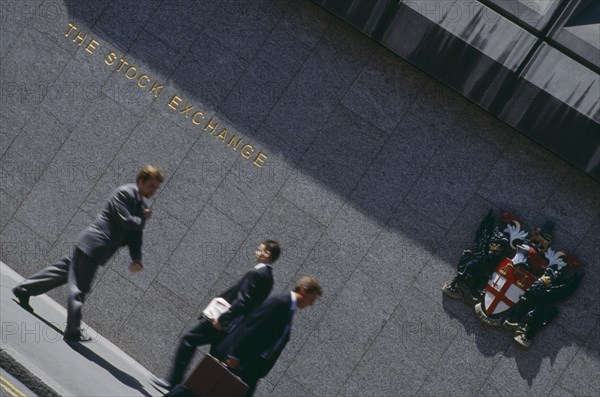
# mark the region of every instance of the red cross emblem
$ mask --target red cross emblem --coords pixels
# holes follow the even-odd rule
[[[514,266],[511,260],[504,257],[491,277],[486,288],[484,302],[486,312],[491,315],[503,312],[511,308],[538,278],[523,268]]]

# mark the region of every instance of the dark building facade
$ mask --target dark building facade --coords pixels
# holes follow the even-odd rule
[[[314,0],[314,1],[434,77],[595,178],[600,180],[600,81],[599,76],[600,22],[600,2],[591,0],[564,1],[560,0],[520,0],[516,1],[494,0],[469,1],[459,0]]]

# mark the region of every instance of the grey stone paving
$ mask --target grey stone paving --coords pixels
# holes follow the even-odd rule
[[[80,228],[91,220],[112,187],[132,180],[138,167],[149,162],[165,169],[168,178],[152,204],[155,215],[145,231],[144,273],[127,273],[128,255],[122,251],[99,274],[83,313],[86,322],[157,375],[165,375],[179,337],[194,321],[206,301],[249,269],[255,244],[268,237],[281,241],[284,251],[275,268],[275,292],[285,291],[297,276],[308,273],[322,280],[326,293],[315,307],[297,315],[292,340],[271,374],[261,384],[258,395],[371,396],[396,395],[583,396],[600,394],[600,295],[600,183],[582,173],[307,0],[85,1],[42,0],[18,1],[2,0],[0,31],[1,80],[0,111],[0,259],[25,277],[70,250]],[[580,289],[562,305],[558,319],[540,334],[528,353],[518,349],[507,332],[481,326],[466,305],[444,299],[439,288],[452,275],[462,250],[469,246],[478,223],[490,207],[512,209],[533,226],[551,218],[556,224],[554,246],[571,250],[589,269]],[[233,133],[256,148],[249,161],[227,145]],[[261,169],[251,163],[262,149],[268,157]],[[64,303],[63,288],[49,294]],[[79,29],[66,38],[70,22]],[[88,34],[79,47],[78,33]],[[170,102],[175,94],[181,98],[177,105]],[[97,49],[86,48],[93,38]],[[226,127],[228,136],[216,138]]]
[[[151,385],[151,373],[103,336],[85,324],[86,331],[92,340],[85,344],[70,344],[63,341],[62,328],[65,323],[66,310],[48,296],[42,295],[36,299],[34,313],[27,312],[18,305],[11,290],[22,278],[0,260],[0,298],[2,305],[2,341],[0,355],[1,373],[7,370],[37,394],[30,393],[26,389],[20,388],[24,394],[2,391],[1,396],[71,396],[75,397],[120,396],[161,396],[160,392]],[[103,279],[116,282],[114,288],[119,287],[119,281],[107,275]]]

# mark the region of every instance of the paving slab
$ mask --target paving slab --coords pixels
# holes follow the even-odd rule
[[[16,360],[21,363],[61,396],[95,396],[162,396],[151,384],[149,371],[91,328],[87,327],[87,332],[94,339],[84,344],[70,344],[63,341],[62,329],[66,319],[66,310],[46,295],[32,298],[31,303],[35,310],[34,314],[27,312],[17,304],[11,290],[23,278],[0,261],[0,285],[2,337],[1,348]]]

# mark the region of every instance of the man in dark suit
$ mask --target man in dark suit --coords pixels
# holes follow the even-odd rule
[[[105,264],[121,246],[128,246],[132,262],[129,268],[130,272],[138,272],[143,269],[141,252],[143,232],[146,221],[151,218],[152,212],[143,199],[153,196],[164,180],[164,175],[160,169],[147,165],[139,171],[135,184],[122,185],[112,192],[105,206],[95,220],[80,233],[72,254],[66,256],[37,273],[24,280],[13,289],[13,293],[18,298],[20,306],[33,313],[33,309],[29,304],[30,297],[42,294],[68,282],[67,324],[64,335],[65,340],[75,342],[84,342],[90,340],[89,336],[81,332],[81,311],[85,298],[89,291],[97,268]]]
[[[198,346],[210,344],[214,346],[220,342],[241,318],[260,305],[270,293],[273,286],[272,264],[278,259],[281,250],[279,244],[272,240],[266,240],[258,246],[255,255],[257,264],[251,271],[247,272],[239,282],[220,295],[232,306],[217,319],[209,319],[201,315],[199,319],[199,323],[185,334],[180,342],[169,379],[153,378],[154,383],[163,388],[171,389],[182,382],[186,370]]]
[[[271,370],[289,340],[293,315],[297,309],[301,309],[311,306],[323,292],[322,288],[316,279],[305,275],[296,284],[291,292],[269,298],[240,323],[233,332],[228,335],[217,348],[221,357],[225,359],[225,363],[240,376],[249,387],[246,397],[252,396],[259,379],[265,377]]]

